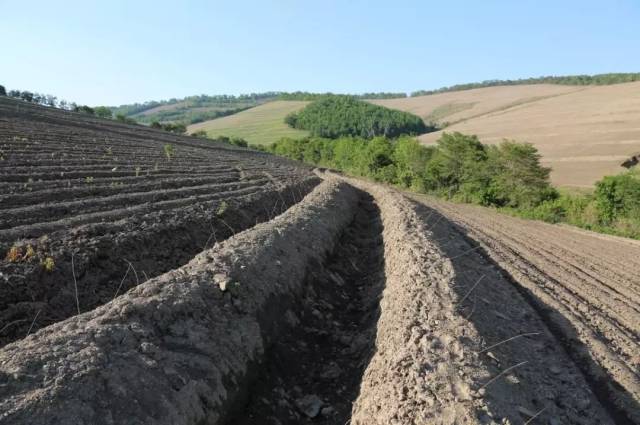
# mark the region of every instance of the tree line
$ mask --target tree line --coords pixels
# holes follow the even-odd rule
[[[538,84],[578,85],[607,85],[640,81],[640,73],[605,73],[607,74],[585,75],[557,76],[546,76],[512,80],[486,80],[481,82],[453,85],[434,90],[421,90],[412,92],[411,97],[428,95],[446,92],[466,90],[496,86],[515,85]]]
[[[597,231],[640,239],[640,170],[632,170],[618,175],[605,177],[597,183],[592,193],[574,193],[558,190],[551,185],[549,179],[550,169],[541,165],[540,156],[535,147],[529,144],[506,140],[497,145],[483,145],[477,137],[455,133],[444,133],[433,147],[421,145],[415,138],[404,136],[394,139],[378,137],[369,140],[357,137],[343,137],[336,139],[312,137],[297,140],[286,138],[261,149],[281,156],[318,166],[336,169],[353,175],[366,177],[420,193],[425,193],[456,201],[494,207],[511,214],[555,223],[564,222]]]
[[[279,93],[278,100],[310,101],[314,101],[322,99],[326,97],[335,96],[339,95],[330,92],[322,93],[316,93],[300,91],[295,91],[297,92]],[[358,99],[382,99],[405,98],[407,97],[407,93],[403,92],[368,92],[370,93],[354,94],[350,94],[346,95]]]
[[[331,138],[336,138],[344,136],[355,136],[365,138],[372,138],[378,136],[397,137],[403,134],[421,134],[435,129],[426,125],[421,118],[410,113],[391,109],[359,100],[351,96],[341,95],[329,95],[309,104],[300,111],[289,114],[285,118],[285,123],[294,128],[309,131],[312,136]]]

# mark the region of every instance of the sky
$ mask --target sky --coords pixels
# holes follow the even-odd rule
[[[636,0],[438,1],[369,0],[269,1],[144,1],[64,1],[0,0],[0,84],[9,89],[32,90],[88,105],[116,105],[200,94],[234,94],[271,91],[298,91],[352,93],[388,91],[406,92],[490,79],[511,79],[545,75],[591,74],[609,72],[640,72],[640,1]]]

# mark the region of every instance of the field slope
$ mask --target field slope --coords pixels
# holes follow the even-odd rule
[[[272,101],[236,114],[221,118],[191,125],[187,128],[189,133],[204,129],[212,137],[222,136],[235,137],[240,137],[252,144],[267,145],[283,137],[290,137],[294,138],[306,136],[307,132],[290,128],[285,124],[284,119],[287,114],[301,110],[308,102],[302,101]]]
[[[566,186],[588,187],[605,175],[614,174],[624,170],[620,164],[640,151],[640,82],[605,86],[585,86],[533,85],[492,87],[409,98],[372,101],[378,104],[416,113],[428,121],[448,122],[449,126],[444,131],[477,134],[484,143],[497,143],[506,138],[534,144],[542,155],[543,163],[553,169],[551,177],[555,184]],[[424,143],[434,143],[442,132],[434,132],[419,137]]]

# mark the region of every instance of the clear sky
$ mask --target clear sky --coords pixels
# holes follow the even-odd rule
[[[640,72],[640,0],[575,1],[571,0],[383,1],[335,0],[301,1],[135,1],[64,1],[0,0],[0,83],[6,87],[49,93],[68,100],[91,105],[110,105],[199,94],[234,94],[269,91],[324,91],[357,93],[373,91],[411,91],[497,78],[502,79],[536,76],[613,72]]]

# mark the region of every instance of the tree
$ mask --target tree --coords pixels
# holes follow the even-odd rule
[[[73,110],[75,111],[73,112],[79,112],[91,115],[94,115],[95,113],[94,109],[86,105],[82,105],[80,106],[76,105]]]
[[[477,193],[479,188],[488,185],[489,180],[483,169],[487,158],[487,153],[485,148],[476,136],[469,136],[457,132],[453,133],[444,133],[438,141],[436,151],[426,167],[425,174],[425,182],[429,190],[437,190],[446,189],[448,196],[452,197],[464,187],[466,195]],[[464,198],[467,202],[472,200]]]
[[[20,98],[25,101],[28,102],[32,102],[34,94],[28,91],[22,91],[20,94]]]
[[[557,192],[550,187],[549,179],[550,169],[540,165],[540,156],[537,150],[533,145],[526,143],[517,143],[513,141],[506,140],[498,146],[492,146],[489,150],[489,168],[493,174],[491,186],[494,194],[494,202],[505,206],[526,208],[530,208],[557,196]]]
[[[2,85],[0,85],[0,96],[7,96],[6,90],[4,86]]]
[[[393,159],[396,166],[398,184],[406,188],[412,188],[420,190],[424,189],[424,174],[426,169],[426,165],[433,155],[435,148],[422,146],[415,138],[407,137],[402,137],[396,141],[393,155]]]
[[[94,107],[94,112],[95,116],[101,118],[110,119],[113,117],[112,110],[107,107],[103,106],[99,106],[95,108]]]

